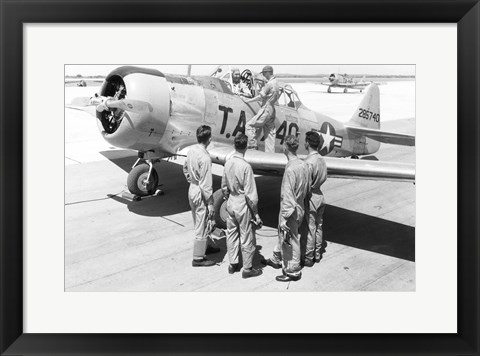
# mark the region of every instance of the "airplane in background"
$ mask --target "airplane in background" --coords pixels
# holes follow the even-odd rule
[[[128,175],[127,184],[129,190],[133,195],[144,196],[154,194],[158,186],[160,172],[153,165],[163,159],[178,155],[179,151],[197,143],[195,130],[202,124],[212,126],[212,142],[208,149],[213,162],[224,165],[234,152],[233,139],[239,133],[245,133],[246,124],[260,109],[260,103],[247,104],[231,90],[231,81],[217,77],[218,71],[211,76],[196,76],[165,74],[157,70],[131,66],[123,66],[112,71],[105,79],[98,93],[91,97],[74,99],[67,107],[84,110],[95,116],[101,136],[113,146],[138,151],[138,158]],[[265,153],[263,141],[259,145],[259,150],[248,150],[245,156],[256,174],[282,176],[287,160],[282,151],[282,146],[287,135],[294,134],[301,140],[298,153],[301,158],[307,153],[304,148],[305,132],[312,130],[318,133],[321,144],[319,150],[326,162],[329,177],[415,182],[415,164],[341,158],[373,154],[378,151],[381,143],[415,146],[415,136],[380,130],[380,93],[377,84],[370,84],[363,98],[347,123],[342,123],[306,107],[300,100],[294,89],[289,84],[279,83],[280,94],[276,109],[276,136],[275,153]],[[243,78],[249,80],[254,96],[263,86],[266,80],[262,75],[253,75]],[[223,215],[219,212],[225,208],[220,188],[214,194],[216,218]],[[225,222],[216,220],[219,227],[224,226]]]
[[[360,80],[355,80],[351,77],[346,74],[331,73],[329,77],[329,82],[323,82],[320,84],[328,86],[327,92],[330,93],[332,88],[343,88],[343,92],[346,93],[348,92],[348,89],[353,89],[360,90],[361,93],[366,87],[373,82],[365,82],[364,79]]]
[[[81,87],[86,87],[87,85],[87,81],[92,83],[95,85],[101,84],[104,80],[105,79],[93,78],[65,78],[65,84],[76,84],[76,86]]]

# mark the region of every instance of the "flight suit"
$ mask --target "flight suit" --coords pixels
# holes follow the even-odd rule
[[[246,123],[246,133],[249,138],[249,148],[255,148],[258,146],[258,142],[262,137],[262,133],[265,138],[265,152],[275,152],[275,138],[276,134],[275,129],[275,109],[274,105],[277,103],[279,96],[279,86],[276,78],[273,76],[265,85],[259,93],[262,97],[262,101],[261,108],[255,116]]]
[[[309,154],[305,160],[307,165],[310,177],[310,192],[308,196],[308,206],[306,206],[306,241],[305,262],[311,262],[314,260],[320,260],[323,240],[323,216],[325,208],[325,201],[324,196],[321,190],[321,186],[325,181],[327,177],[327,169],[325,161],[319,153],[315,151]]]
[[[279,228],[279,237],[277,243],[274,248],[272,262],[279,264],[283,262],[283,270],[286,275],[294,277],[301,276],[300,257],[301,259],[300,239],[298,233],[299,227],[304,217],[304,204],[308,191],[310,182],[307,164],[302,160],[296,157],[288,161],[286,166],[282,181],[281,190],[281,197],[279,219],[279,226],[282,221],[285,221],[291,232],[289,241],[289,245],[283,242],[283,237]]]
[[[213,204],[212,177],[212,164],[211,159],[205,147],[201,143],[191,147],[188,152],[186,160],[183,167],[183,171],[186,178],[190,184],[188,194],[189,202],[192,212],[194,227],[194,242],[193,257],[198,260],[204,258],[207,245],[207,241],[208,233],[207,229],[208,209],[208,205]]]
[[[252,94],[250,90],[246,84],[244,82],[240,81],[239,83],[233,83],[233,86],[232,90],[235,95],[243,96],[244,97],[251,98],[252,96]]]
[[[239,246],[241,250],[244,269],[251,269],[253,258],[256,248],[255,232],[254,232],[251,221],[257,213],[258,196],[252,168],[239,153],[235,153],[225,164],[222,180],[222,188],[224,195],[228,197],[227,204],[227,233],[226,240],[228,253],[230,264],[235,264],[239,263]]]

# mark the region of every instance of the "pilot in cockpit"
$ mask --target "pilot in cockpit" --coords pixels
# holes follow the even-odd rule
[[[231,72],[232,74],[232,80],[233,86],[232,90],[234,94],[244,97],[249,98],[253,97],[252,96],[252,94],[248,86],[241,80],[241,76],[240,71],[238,68],[232,68]]]

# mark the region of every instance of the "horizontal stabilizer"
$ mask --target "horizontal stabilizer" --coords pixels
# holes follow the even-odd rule
[[[369,160],[358,160],[346,158],[323,157],[326,163],[328,177],[355,179],[380,180],[414,182],[415,180],[415,165],[404,163],[375,161]],[[276,153],[268,153],[260,151],[250,150],[245,153],[245,160],[250,163],[253,169],[256,174],[271,175],[282,175],[287,162],[287,158],[284,154]],[[224,165],[228,159],[232,156],[235,151],[230,147],[216,147],[209,150],[209,152],[213,162]],[[306,156],[298,156],[302,159]]]
[[[349,133],[352,133],[360,136],[364,136],[379,142],[398,145],[409,146],[415,146],[415,136],[405,134],[401,133],[397,133],[379,130],[370,128],[351,126],[345,125],[345,127]]]

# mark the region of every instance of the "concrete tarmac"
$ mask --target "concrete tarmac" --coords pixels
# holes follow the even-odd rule
[[[221,252],[210,256],[219,265],[207,268],[191,268],[193,225],[187,195],[188,186],[182,172],[183,158],[162,162],[156,167],[165,195],[132,202],[121,197],[126,188],[127,174],[136,159],[136,153],[109,146],[100,136],[94,118],[81,111],[66,109],[65,114],[65,291],[345,291],[415,291],[415,185],[408,183],[339,179],[328,179],[323,188],[328,203],[325,214],[324,236],[328,243],[322,261],[311,268],[304,268],[301,281],[288,283],[275,282],[275,276],[282,272],[260,265],[261,257],[270,258],[277,236],[276,232],[281,178],[260,176],[256,179],[260,200],[260,213],[266,225],[257,233],[257,250],[254,260],[255,267],[263,269],[263,276],[243,280],[240,272],[229,276],[225,239],[216,240]],[[393,82],[381,87],[381,117],[406,117],[414,111],[414,82]],[[335,112],[348,120],[348,113],[354,111],[363,94],[328,94],[311,90],[308,84],[297,84],[300,98],[305,94],[311,102],[316,95],[319,107],[324,102],[329,115],[336,118]],[[379,160],[415,163],[415,148],[383,144],[376,156]],[[382,120],[382,129],[415,134],[415,119]],[[90,96],[96,88],[88,87],[84,88],[68,87],[66,91],[66,103],[76,96]],[[214,164],[214,189],[219,188],[223,167]],[[404,99],[393,100],[394,96]]]

